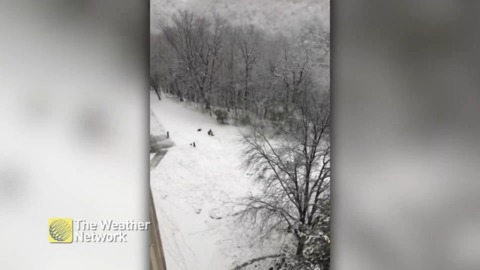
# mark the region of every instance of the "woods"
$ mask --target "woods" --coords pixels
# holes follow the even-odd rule
[[[162,89],[167,93],[178,96],[182,100],[188,100],[202,105],[203,110],[226,110],[227,117],[241,124],[247,124],[254,118],[279,121],[289,114],[300,92],[306,90],[327,91],[329,87],[329,34],[312,25],[304,27],[302,31],[294,36],[268,33],[252,25],[232,25],[225,19],[218,16],[205,17],[186,11],[181,11],[174,15],[171,20],[161,25],[162,32],[152,36],[151,53],[151,83],[154,89]]]

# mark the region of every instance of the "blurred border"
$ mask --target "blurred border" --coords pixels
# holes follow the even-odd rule
[[[479,3],[475,1],[432,0],[428,1],[336,1],[332,3],[332,93],[334,118],[333,159],[334,199],[332,269],[380,270],[387,269],[480,269],[480,249],[476,247],[480,237],[479,192],[480,130],[480,78],[478,74],[479,47],[478,22]]]
[[[149,123],[149,1],[105,0],[39,0],[35,1],[3,1],[0,5],[0,31],[3,37],[0,45],[0,122],[4,125],[0,136],[0,212],[4,221],[0,225],[0,231],[8,233],[2,235],[0,269],[127,269],[148,269],[150,233],[141,232],[130,235],[128,243],[111,245],[50,245],[46,238],[48,218],[61,216],[90,220],[112,219],[117,221],[128,220],[144,221],[149,219],[149,137],[148,133]]]

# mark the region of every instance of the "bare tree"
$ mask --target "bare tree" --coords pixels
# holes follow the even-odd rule
[[[238,42],[238,46],[243,65],[243,103],[245,112],[249,107],[249,98],[250,86],[252,78],[253,69],[258,59],[258,48],[260,40],[260,35],[253,26],[249,26],[241,28],[241,37]]]
[[[250,133],[243,135],[245,162],[245,167],[256,171],[256,178],[263,190],[256,194],[252,194],[246,199],[243,217],[251,219],[263,229],[269,230],[276,229],[292,230],[297,240],[296,256],[304,256],[305,246],[309,239],[308,234],[330,217],[326,209],[330,198],[330,144],[329,140],[330,128],[330,110],[328,94],[312,93],[305,90],[300,94],[291,116],[288,120],[288,127],[281,137],[273,138],[267,135],[269,129],[255,124]]]
[[[150,86],[152,87],[156,94],[159,100],[161,100],[161,96],[160,96],[158,80],[154,74],[151,74],[150,77]]]
[[[284,83],[285,95],[285,104],[295,103],[303,84],[308,78],[311,65],[310,56],[310,51],[306,49],[292,48],[291,44],[285,43],[282,49],[282,54],[283,62],[279,68],[272,65],[270,69],[273,76],[281,79]]]
[[[221,51],[223,47],[223,37],[226,24],[226,21],[216,16],[212,22],[206,18],[184,10],[172,18],[172,25],[163,25],[162,30],[166,41],[173,50],[176,56],[176,65],[182,75],[175,77],[182,82],[184,87],[188,89],[194,95],[194,101],[203,103],[206,109],[210,109],[212,92],[217,79],[217,72],[221,65]]]
[[[158,40],[160,39],[159,36],[153,35],[151,35],[150,40],[151,43],[150,48],[151,48],[150,55],[150,72],[149,76],[150,84],[151,87],[155,92],[159,100],[161,100],[160,92],[159,91],[161,78],[160,80],[160,74],[159,69],[161,66],[159,63],[160,56],[158,53],[160,50],[158,44],[159,44]]]

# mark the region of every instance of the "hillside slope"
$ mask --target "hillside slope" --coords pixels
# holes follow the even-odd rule
[[[278,253],[279,247],[274,245],[282,243],[276,239],[262,247],[253,231],[240,224],[236,216],[233,202],[245,195],[255,187],[250,176],[241,169],[241,147],[239,143],[240,131],[237,127],[217,124],[213,118],[187,107],[176,99],[164,97],[161,102],[152,94],[151,99],[151,108],[170,135],[175,144],[162,161],[151,173],[151,186],[160,226],[168,270],[225,270],[259,256]],[[214,137],[206,135],[210,128],[214,133]],[[192,141],[196,143],[196,147],[191,146]],[[201,128],[201,132],[196,131]]]

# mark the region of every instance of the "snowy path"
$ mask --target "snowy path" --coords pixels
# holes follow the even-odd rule
[[[249,245],[249,235],[232,215],[231,202],[238,198],[246,195],[252,187],[252,181],[241,168],[241,145],[239,144],[240,132],[237,127],[217,124],[214,118],[185,107],[184,103],[180,103],[175,99],[163,97],[162,102],[152,95],[150,106],[175,143],[158,167],[151,172],[151,184],[166,256],[167,268],[171,270],[225,270],[252,257],[262,255]],[[210,128],[214,133],[214,137],[206,135]],[[196,149],[189,145],[196,142]],[[200,127],[202,132],[196,132]]]

